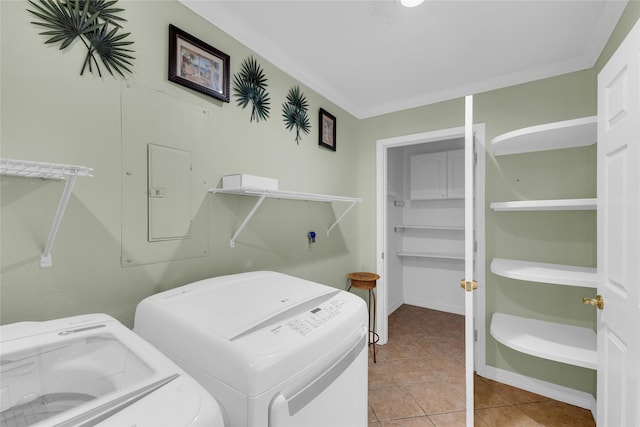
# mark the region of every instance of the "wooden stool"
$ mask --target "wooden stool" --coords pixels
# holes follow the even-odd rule
[[[376,332],[376,298],[374,290],[376,287],[376,281],[381,277],[375,273],[363,272],[354,272],[347,275],[348,279],[350,280],[350,284],[347,290],[348,291],[352,288],[362,289],[368,291],[368,303],[367,305],[369,313],[369,322],[368,326],[369,330],[368,337],[368,343],[373,346],[373,359],[376,364],[376,350],[375,345],[379,340],[379,336]],[[373,308],[373,329],[371,329],[371,308]],[[371,299],[373,299],[373,307],[371,307]]]

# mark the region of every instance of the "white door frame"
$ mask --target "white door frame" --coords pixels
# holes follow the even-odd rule
[[[380,277],[377,286],[377,317],[376,328],[380,337],[379,345],[387,344],[388,336],[388,321],[387,256],[394,256],[387,251],[387,215],[388,209],[387,186],[388,150],[391,148],[408,146],[465,137],[465,127],[459,127],[426,132],[377,140],[376,147],[376,270]],[[478,290],[474,292],[475,300],[475,314],[477,339],[475,349],[475,370],[483,369],[485,365],[485,252],[484,244],[485,236],[485,123],[473,125],[474,132],[476,156],[475,179],[476,184],[475,195],[475,214],[477,250],[476,255],[476,279],[478,283]],[[459,287],[459,283],[452,283],[451,286]]]

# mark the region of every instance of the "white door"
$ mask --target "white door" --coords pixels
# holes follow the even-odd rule
[[[465,293],[465,371],[466,393],[466,427],[473,427],[474,423],[474,302],[473,298],[474,282],[474,209],[474,159],[473,114],[473,97],[468,95],[465,99],[465,178],[464,186],[465,194],[465,275],[463,282]]]
[[[598,258],[598,292],[603,301],[602,309],[598,311],[597,423],[599,427],[640,426],[640,334],[637,329],[640,324],[640,115],[640,24],[638,22],[598,77]]]

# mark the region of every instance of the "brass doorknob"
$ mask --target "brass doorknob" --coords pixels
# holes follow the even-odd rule
[[[596,298],[592,298],[584,297],[582,299],[582,303],[594,306],[601,310],[603,309],[604,305],[604,301],[602,296],[597,294]]]
[[[465,290],[465,291],[470,292],[477,289],[478,288],[478,284],[476,280],[468,281],[466,281],[463,277],[460,282],[460,287]]]

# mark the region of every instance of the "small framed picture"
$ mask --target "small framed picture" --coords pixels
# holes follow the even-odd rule
[[[230,56],[172,25],[169,25],[169,80],[225,102],[229,102],[230,74]]]
[[[319,137],[319,145],[325,147],[334,151],[336,151],[336,118],[325,110],[321,108],[319,112],[319,122],[320,126]]]

